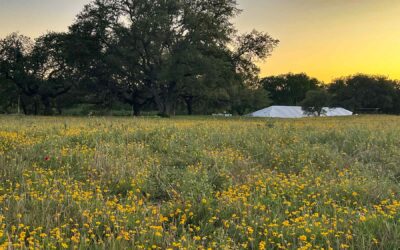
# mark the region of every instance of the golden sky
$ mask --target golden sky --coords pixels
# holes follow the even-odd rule
[[[235,21],[240,32],[250,31],[254,28],[261,31],[266,31],[282,42],[273,54],[266,62],[260,63],[263,76],[279,74],[290,72],[304,72],[328,83],[333,78],[357,73],[380,74],[393,78],[400,79],[400,0],[237,0],[244,11]],[[89,0],[0,0],[0,38],[14,31],[33,37],[37,37],[47,31],[65,31],[68,25],[73,21],[74,17]]]

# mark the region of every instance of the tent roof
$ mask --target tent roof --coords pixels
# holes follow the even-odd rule
[[[255,112],[248,115],[248,116],[255,117],[264,117],[285,118],[299,118],[308,117],[310,116],[304,113],[304,112],[300,106],[272,106]],[[324,112],[323,116],[349,116],[353,114],[352,112],[342,108],[329,108],[325,107],[324,109],[325,113]]]

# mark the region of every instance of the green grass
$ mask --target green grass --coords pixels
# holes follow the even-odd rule
[[[202,117],[179,117],[171,119],[154,118],[76,117],[42,117],[0,116],[0,245],[6,248],[41,248],[52,249],[63,248],[96,249],[147,248],[162,249],[263,249],[400,249],[400,118],[393,116],[364,116],[340,118],[315,118],[294,120]]]

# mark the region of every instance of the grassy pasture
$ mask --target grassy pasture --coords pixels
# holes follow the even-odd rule
[[[83,118],[61,117],[53,118],[0,116],[0,248],[91,249],[323,249],[400,249],[400,117],[388,116],[369,116],[291,120],[196,118],[159,119],[155,118]]]

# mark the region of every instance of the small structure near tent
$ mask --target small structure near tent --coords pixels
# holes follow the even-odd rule
[[[313,116],[308,114],[299,106],[273,106],[257,111],[245,116],[252,117],[260,117],[281,118],[298,118],[311,117]],[[343,108],[331,108],[325,107],[322,116],[330,117],[339,116],[350,116],[354,114],[352,112]]]

